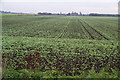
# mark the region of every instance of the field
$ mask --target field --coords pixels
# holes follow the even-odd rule
[[[74,16],[33,16],[29,15],[25,16],[8,15],[4,15],[3,17],[2,38],[3,70],[3,77],[6,78],[116,78],[120,77],[118,76],[120,69],[119,65],[120,61],[119,62],[120,59],[118,49],[119,48],[117,38],[118,40],[118,21],[117,17],[96,17]]]

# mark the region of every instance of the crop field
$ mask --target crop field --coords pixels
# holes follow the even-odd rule
[[[25,16],[9,15],[4,15],[2,21],[2,47],[3,69],[3,78],[64,78],[114,78],[118,78],[120,73],[120,66],[119,68],[120,58],[118,48],[119,48],[118,41],[118,21],[117,17],[96,17],[74,16],[44,16],[46,15],[40,16],[33,16],[29,15]]]

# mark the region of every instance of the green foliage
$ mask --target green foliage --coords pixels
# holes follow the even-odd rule
[[[51,38],[66,38],[83,39],[88,39],[103,40],[108,39],[113,40],[117,40],[118,32],[117,16],[116,18],[111,17],[107,18],[109,17],[104,18],[106,17],[83,17],[69,16],[71,17],[62,16],[58,17],[60,16],[3,16],[3,21],[2,19],[3,25],[3,36],[16,36],[33,37]]]
[[[6,71],[2,74],[4,75],[3,78],[22,78],[22,74],[20,74],[20,73],[16,71],[11,69],[6,69],[8,70],[4,70]]]
[[[4,16],[3,19],[3,34],[2,43],[3,43],[2,47],[3,55],[2,54],[3,60],[3,65],[6,69],[4,77],[15,78],[69,78],[118,78],[117,74],[118,74],[120,70],[119,65],[120,59],[119,61],[118,43],[116,40],[117,33],[116,32],[117,29],[116,24],[117,19],[115,18],[110,18],[88,17],[71,17],[73,16],[68,17],[62,16],[63,17],[55,16]]]
[[[108,71],[110,70],[108,69],[113,69],[112,72],[117,70],[119,71],[119,58],[117,48],[117,42],[109,41],[98,41],[97,43],[97,40],[87,40],[67,39],[57,39],[36,38],[32,38],[22,37],[24,38],[18,37],[12,37],[14,38],[12,41],[11,37],[3,37],[3,40],[6,42],[3,42],[3,61],[7,61],[6,63],[6,67],[10,69],[11,68],[15,69],[16,70],[27,69],[38,70],[41,72],[46,72],[44,73],[50,76],[56,77],[63,76],[77,76],[82,75],[80,76],[84,78],[88,75],[91,75],[88,77],[96,77],[94,76],[89,74],[89,70],[91,70],[93,66],[94,75],[95,74],[97,75],[99,72],[101,75],[100,77],[104,75],[105,74],[102,75],[103,72],[108,73],[112,73]],[[28,71],[28,73],[27,74],[27,70],[22,70],[26,76],[26,77],[30,77],[34,74],[33,73]],[[6,53],[5,51],[8,49],[8,46],[10,50],[13,50],[13,52]],[[37,73],[35,71],[34,75],[36,73],[36,76],[41,73]],[[104,67],[105,69],[105,70],[101,72],[101,71]],[[17,45],[16,44],[15,46],[16,42],[18,42]],[[113,74],[116,76],[117,76],[117,74]],[[18,46],[22,45],[21,46],[21,47]]]

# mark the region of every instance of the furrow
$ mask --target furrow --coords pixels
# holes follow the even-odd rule
[[[86,22],[82,20],[86,25],[92,29],[99,35],[105,39],[108,40],[110,39],[107,38],[95,29]]]
[[[83,24],[80,19],[79,21],[84,29],[85,29],[86,32],[90,35],[91,39],[94,39],[93,35],[91,34]]]

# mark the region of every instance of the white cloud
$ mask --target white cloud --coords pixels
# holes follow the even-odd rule
[[[52,3],[46,2],[6,2],[4,3],[3,4],[3,10],[9,11],[24,12],[36,13],[39,12],[50,12],[54,13],[54,12],[56,13],[61,12],[65,13],[64,12],[66,13],[74,11],[78,12],[82,11],[80,12],[87,13],[95,12],[102,13],[117,13],[118,7],[117,8],[117,3],[99,3],[97,2],[96,4],[87,2],[88,3],[84,2],[50,2]]]

